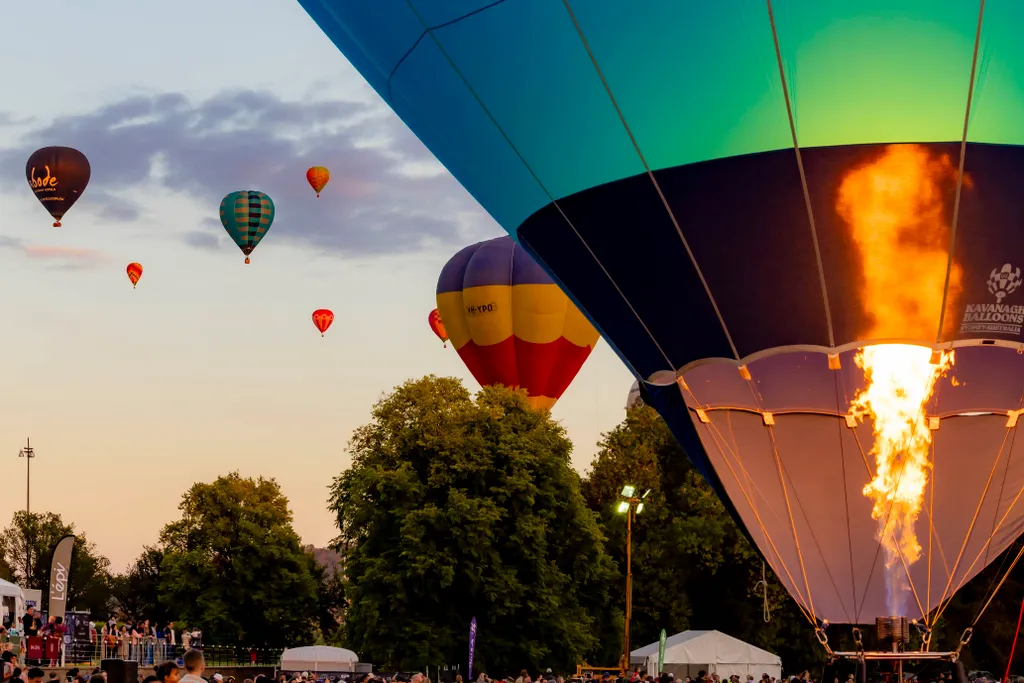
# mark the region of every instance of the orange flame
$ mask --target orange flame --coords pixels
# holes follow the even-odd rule
[[[870,326],[859,336],[864,339],[907,337],[925,339],[936,333],[948,261],[950,208],[945,201],[957,171],[947,155],[937,156],[918,145],[890,145],[879,158],[849,171],[840,185],[836,209],[847,224],[860,257],[862,281],[861,304]],[[937,380],[955,363],[953,351],[941,353],[933,364],[931,348],[899,344],[882,344],[861,348],[854,360],[865,373],[866,386],[852,400],[849,411],[860,420],[872,416],[876,472],[862,493],[873,501],[872,517],[878,524],[877,537],[885,552],[889,616],[905,616],[910,566],[920,558],[921,550],[914,527],[921,509],[927,484],[932,437],[925,411]],[[948,305],[950,310],[962,287],[962,268],[954,262],[950,270]]]

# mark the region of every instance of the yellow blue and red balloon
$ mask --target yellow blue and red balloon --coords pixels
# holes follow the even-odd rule
[[[437,308],[451,341],[469,370],[481,385],[501,384],[526,389],[532,408],[550,409],[573,380],[599,339],[598,332],[532,257],[509,237],[500,237],[464,248],[451,258],[441,272],[437,287]]]
[[[136,262],[128,263],[126,270],[129,279],[135,288],[143,273],[143,269],[142,265]]]
[[[317,309],[312,314],[312,320],[316,328],[320,331],[322,336],[331,325],[333,322],[335,317],[332,311],[328,309]]]

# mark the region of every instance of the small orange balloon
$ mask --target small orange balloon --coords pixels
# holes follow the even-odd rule
[[[446,349],[446,343],[449,339],[442,321],[438,310],[435,308],[430,313],[428,317],[428,322],[432,331],[433,331],[438,338],[445,342],[444,346]]]
[[[133,285],[133,289],[136,286],[142,275],[143,271],[142,265],[136,262],[133,262],[127,265],[127,275]]]
[[[326,167],[320,166],[315,166],[308,169],[306,173],[307,180],[316,193],[316,196],[319,197],[320,193],[329,181],[330,177],[329,171]]]
[[[334,315],[332,311],[328,309],[316,309],[312,315],[312,320],[317,329],[320,331],[322,336],[324,336],[325,331],[330,327],[334,320]]]

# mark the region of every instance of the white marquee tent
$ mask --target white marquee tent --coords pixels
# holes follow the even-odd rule
[[[297,672],[301,671],[333,673],[338,672],[355,672],[359,656],[351,650],[323,645],[316,645],[285,649],[281,656],[280,669],[287,672]]]
[[[677,679],[687,676],[695,677],[700,670],[718,674],[724,681],[734,674],[739,675],[741,682],[745,682],[748,674],[758,681],[764,672],[777,679],[781,679],[781,660],[778,656],[716,630],[705,631],[689,630],[670,636],[666,639],[663,672],[674,673]],[[630,665],[643,667],[653,675],[657,674],[659,642],[654,642],[631,652]]]
[[[0,579],[0,603],[3,607],[3,612],[4,616],[10,616],[15,623],[21,617],[25,610],[25,597],[21,587],[11,582]]]

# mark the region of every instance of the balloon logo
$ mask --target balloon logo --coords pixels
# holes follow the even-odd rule
[[[81,196],[89,182],[91,174],[91,168],[87,158],[78,150],[67,147],[45,147],[34,152],[27,161],[25,172],[28,183],[36,197],[54,219],[53,227],[60,227],[62,218]]]
[[[220,203],[220,216],[222,224],[229,235],[246,257],[245,263],[250,264],[249,256],[269,230],[275,217],[275,207],[271,197],[261,192],[249,190],[229,193]]]
[[[446,343],[449,339],[445,328],[437,309],[435,307],[428,316],[428,323],[431,329],[438,338],[444,342],[444,346],[446,349]]]
[[[127,274],[129,279],[135,288],[143,273],[143,269],[142,265],[136,262],[133,262],[127,265]]]
[[[312,320],[316,328],[320,331],[322,336],[332,324],[334,320],[334,315],[332,311],[328,309],[317,309],[312,314]]]
[[[509,237],[501,237],[464,248],[449,260],[440,274],[437,287],[437,307],[447,333],[466,366],[481,385],[500,384],[527,389],[530,405],[541,410],[551,408],[573,380],[599,339],[599,334],[541,267]]]
[[[318,198],[320,193],[329,181],[330,176],[329,170],[325,167],[321,166],[315,166],[308,169],[306,173],[306,177],[308,182],[315,192]]]

